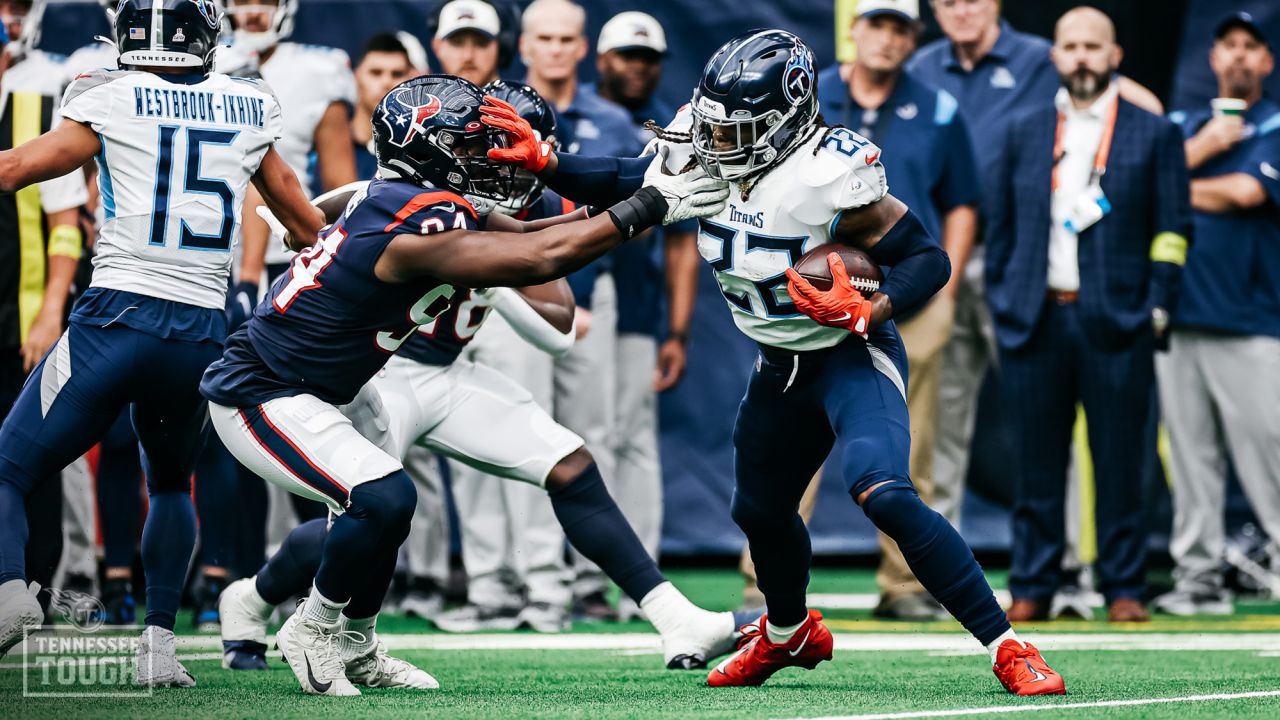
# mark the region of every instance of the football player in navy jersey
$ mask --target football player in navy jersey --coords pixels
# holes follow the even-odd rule
[[[818,112],[812,53],[798,37],[781,30],[756,30],[730,40],[710,58],[693,98],[652,145],[669,171],[697,164],[715,177],[731,181],[729,202],[720,214],[700,219],[699,251],[712,266],[737,326],[760,345],[760,355],[738,414],[734,435],[736,484],[730,512],[746,534],[768,610],[751,640],[709,674],[712,686],[759,685],[785,666],[811,668],[832,657],[833,641],[818,612],[806,609],[806,591],[811,550],[808,533],[796,510],[810,478],[836,444],[840,445],[847,492],[874,524],[897,542],[917,578],[989,651],[996,676],[1009,692],[1021,695],[1063,694],[1064,682],[1034,648],[1018,640],[971,551],[951,524],[919,500],[908,475],[909,434],[905,396],[907,373],[905,354],[891,317],[921,306],[946,283],[950,271],[946,254],[906,206],[888,194],[878,147],[847,129],[827,127]],[[646,160],[560,156],[540,144],[507,108],[485,109],[510,135],[514,147],[491,150],[490,156],[534,171],[571,197],[596,204],[635,187],[638,177],[656,174]],[[791,267],[810,249],[834,241],[861,248],[890,271],[870,299],[854,289],[838,253],[829,254],[833,288],[820,292]]]
[[[567,282],[562,280],[516,291],[506,287],[462,291],[461,300],[429,323],[419,327],[370,383],[377,392],[361,394],[362,402],[378,397],[386,410],[391,455],[402,459],[415,444],[482,470],[557,492],[593,492],[593,461],[582,438],[555,422],[524,388],[503,373],[460,357],[491,310],[496,310],[523,340],[548,354],[561,355],[572,346],[574,301]],[[244,655],[265,655],[266,624],[273,608],[290,596],[306,593],[318,568],[327,523],[315,519],[298,527],[256,576],[231,584],[222,598],[225,665],[234,669],[266,666],[249,661]],[[617,580],[653,613],[664,643],[664,660],[673,668],[695,667],[733,647],[735,625],[732,613],[711,613],[693,608],[669,582],[653,583],[661,577],[651,561],[629,571],[646,577],[642,584],[625,575]],[[499,204],[509,215],[534,219],[557,216],[569,203],[541,187],[542,183],[522,169],[531,181],[513,189]],[[597,554],[602,546],[630,546],[637,541],[626,522],[608,527],[591,525],[598,538],[586,539],[575,527],[565,533]],[[383,659],[381,686],[427,687],[427,675],[394,658]],[[495,95],[526,105],[542,101],[527,85],[490,85],[485,88]],[[373,648],[373,617],[361,624],[349,617],[346,628],[368,636],[367,645]],[[617,507],[601,492],[593,504],[616,520]],[[377,408],[346,411],[352,416],[381,414]],[[346,658],[348,679],[362,673]],[[561,521],[574,519],[561,513]]]
[[[326,502],[334,515],[310,596],[277,632],[277,643],[305,693],[358,696],[354,683],[424,688],[437,686],[427,673],[387,657],[372,632],[417,500],[412,481],[402,469],[381,397],[369,382],[407,342],[468,297],[468,289],[534,285],[560,278],[650,226],[720,212],[728,187],[697,170],[680,175],[658,175],[625,200],[590,218],[586,212],[526,226],[490,212],[510,193],[511,169],[488,160],[487,151],[507,144],[505,132],[481,122],[482,92],[464,79],[442,75],[417,78],[394,88],[376,109],[374,141],[380,176],[351,199],[342,215],[315,245],[299,255],[247,323],[228,340],[225,355],[208,369],[201,384],[218,436],[247,468],[294,493]],[[625,522],[586,452],[572,452],[545,477],[558,516],[572,541],[598,561],[630,595],[643,598],[654,624],[679,632],[703,614],[660,576],[634,535],[618,536]]]

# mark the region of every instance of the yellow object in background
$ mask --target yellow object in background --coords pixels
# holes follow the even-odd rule
[[[856,54],[855,46],[850,36],[850,29],[854,20],[859,0],[835,0],[835,24],[836,58],[841,63],[851,62]]]

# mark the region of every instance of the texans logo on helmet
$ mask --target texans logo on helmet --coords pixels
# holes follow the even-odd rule
[[[811,54],[808,49],[801,45],[798,40],[791,52],[783,77],[783,87],[784,95],[790,103],[796,104],[808,97],[813,87],[813,62]]]
[[[384,121],[391,131],[390,142],[399,147],[406,147],[420,132],[425,134],[427,129],[424,122],[438,114],[442,109],[442,102],[434,95],[427,95],[427,103],[420,105],[411,105],[400,99],[408,93],[410,89],[402,89],[388,96],[383,102],[385,107]]]

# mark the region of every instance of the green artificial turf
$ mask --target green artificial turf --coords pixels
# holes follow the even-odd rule
[[[1068,697],[1014,699],[1003,692],[983,655],[936,654],[923,651],[837,651],[834,660],[811,671],[786,669],[761,688],[712,689],[705,686],[705,671],[681,672],[663,670],[658,654],[644,651],[596,650],[407,650],[395,652],[438,677],[443,689],[427,692],[367,690],[361,698],[316,698],[302,695],[294,676],[273,651],[268,672],[223,671],[217,659],[185,660],[200,684],[193,690],[157,690],[153,696],[133,699],[22,697],[22,671],[11,655],[0,670],[0,718],[98,719],[153,718],[184,720],[243,718],[524,718],[781,718],[926,713],[925,717],[945,717],[944,711],[964,710],[981,717],[985,708],[1016,708],[1280,690],[1280,658],[1256,650],[1073,650],[1046,646],[1046,654],[1067,680]],[[1017,712],[1007,717],[1064,718],[1280,718],[1280,696]],[[1127,631],[1200,634],[1247,630],[1256,634],[1275,631],[1277,603],[1250,602],[1234,618],[1157,619],[1142,629],[1076,621],[1045,623],[1028,630],[1043,635]],[[696,602],[720,610],[737,605],[738,578],[729,571],[681,570],[670,575]],[[832,629],[839,634],[924,632],[962,634],[953,622],[907,624],[875,622],[864,609],[828,612]],[[814,572],[813,592],[867,592],[875,588],[869,573],[820,570]],[[423,622],[388,615],[379,625],[386,635],[433,633]],[[645,622],[577,625],[574,633],[648,632]],[[210,658],[209,648],[179,652]]]

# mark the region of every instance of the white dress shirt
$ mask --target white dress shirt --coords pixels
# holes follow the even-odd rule
[[[1048,258],[1048,289],[1063,291],[1079,291],[1078,234],[1067,229],[1066,224],[1080,197],[1088,191],[1095,160],[1104,129],[1107,114],[1113,102],[1117,102],[1117,88],[1114,80],[1105,92],[1089,107],[1082,109],[1075,108],[1065,87],[1058,90],[1054,103],[1063,117],[1062,142],[1063,155],[1057,164],[1057,187],[1052,196],[1052,225],[1049,239]]]

